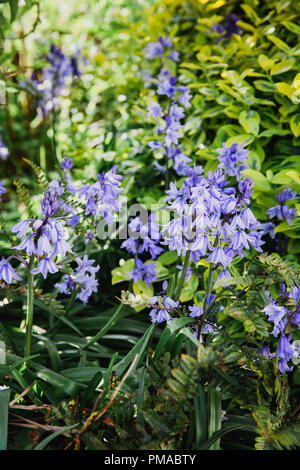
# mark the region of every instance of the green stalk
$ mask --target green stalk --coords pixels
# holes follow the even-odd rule
[[[34,293],[34,275],[30,272],[33,268],[34,262],[34,255],[31,255],[29,262],[28,271],[28,275],[27,298],[27,305],[26,320],[25,343],[25,357],[29,357],[31,354],[31,341],[32,337],[33,319],[33,313],[34,307],[33,309]],[[28,367],[29,362],[25,363]]]
[[[7,435],[8,417],[9,405],[10,393],[10,389],[5,387],[0,387],[0,450],[6,450],[7,448]]]
[[[168,163],[169,159],[168,157],[167,150],[165,147],[165,186],[167,190],[169,186],[169,172]]]
[[[124,307],[125,305],[124,304],[120,304],[115,312],[111,318],[97,334],[90,339],[87,343],[82,346],[82,350],[86,349],[90,346],[96,342],[108,332],[112,326],[113,327],[123,312]]]
[[[213,281],[213,266],[211,262],[210,264],[207,285],[206,295],[203,304],[204,313],[200,318],[198,329],[197,339],[200,340],[202,327],[204,323],[208,308],[207,301],[208,298],[211,293]]]
[[[180,280],[175,293],[174,298],[175,301],[179,300],[181,292],[186,276],[187,269],[189,264],[190,255],[191,251],[189,250],[188,249],[185,256],[184,265],[181,274]]]
[[[57,116],[56,112],[54,109],[53,112],[51,114],[51,118],[52,136],[52,142],[53,152],[55,160],[55,164],[59,167],[59,162],[57,148],[56,130]]]
[[[205,313],[207,309],[207,300],[209,296],[211,293],[213,281],[213,266],[211,262],[210,264],[208,277],[207,284],[207,289],[204,304],[204,309]]]

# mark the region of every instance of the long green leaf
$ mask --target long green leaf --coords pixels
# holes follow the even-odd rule
[[[209,387],[208,392],[208,406],[209,412],[208,433],[208,437],[210,437],[215,433],[221,429],[221,400],[219,392],[214,388]],[[220,440],[216,439],[209,449],[212,450],[220,450]]]
[[[39,443],[33,450],[42,450],[51,442],[57,437],[66,432],[74,428],[80,424],[78,423],[75,424],[70,426],[68,426],[66,427],[53,433],[53,434],[49,436]]]
[[[9,405],[10,395],[10,389],[8,388],[2,388],[1,386],[0,391],[0,450],[6,450],[7,446],[7,436],[8,416]]]
[[[198,396],[194,400],[194,404],[195,412],[194,410],[195,417],[194,415],[195,429],[195,449],[199,449],[202,444],[207,440],[208,432],[208,419],[207,406],[206,393],[202,385],[198,385]]]
[[[151,338],[156,326],[154,322],[148,329],[145,333],[131,350],[114,368],[116,375],[121,376],[123,373],[131,363],[136,355],[138,353],[138,359],[133,370],[139,365],[148,345],[150,338]]]
[[[153,361],[157,360],[163,353],[167,348],[168,342],[172,336],[174,336],[176,332],[177,331],[181,329],[189,323],[193,322],[193,319],[189,317],[182,317],[184,318],[179,318],[175,320],[171,320],[167,322],[167,325],[162,333],[159,341],[156,347],[154,356]]]

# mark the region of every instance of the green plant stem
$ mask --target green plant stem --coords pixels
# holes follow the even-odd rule
[[[34,255],[31,255],[29,262],[28,271],[28,275],[27,298],[27,305],[26,320],[25,343],[25,357],[29,357],[31,354],[31,341],[32,337],[33,319],[33,313],[34,309],[33,305],[34,297],[34,274],[31,272],[33,268],[34,262]],[[30,361],[26,362],[26,366],[30,365],[29,362]]]
[[[56,112],[54,109],[53,112],[51,114],[51,118],[52,136],[52,142],[53,152],[55,160],[55,164],[59,167],[59,164],[57,152],[57,148],[56,131],[56,127],[57,117]]]
[[[179,300],[181,292],[186,276],[187,269],[189,264],[190,255],[191,251],[189,250],[187,250],[185,257],[183,268],[181,274],[180,280],[175,293],[174,298],[175,301]]]
[[[204,312],[208,311],[207,310],[208,305],[207,304],[208,297],[210,296],[212,288],[213,280],[213,266],[211,262],[210,264],[208,277],[207,284],[207,289],[204,304]]]
[[[213,265],[214,264],[210,263],[207,285],[206,295],[203,304],[203,308],[204,312],[200,319],[198,330],[197,339],[200,340],[202,327],[204,323],[206,316],[208,308],[207,301],[211,293],[213,281]]]
[[[169,170],[168,166],[169,158],[167,153],[167,149],[165,149],[165,184],[166,190],[169,186]]]
[[[101,330],[84,345],[82,347],[83,350],[87,348],[96,342],[109,331],[110,328],[114,325],[121,315],[123,311],[124,307],[124,304],[120,304],[117,309],[113,316],[111,318]]]

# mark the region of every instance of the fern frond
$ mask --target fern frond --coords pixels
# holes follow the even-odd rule
[[[16,187],[16,190],[19,201],[19,202],[24,203],[28,211],[30,217],[33,218],[34,215],[32,201],[32,197],[30,194],[29,190],[24,186],[20,180],[17,180],[13,182]]]
[[[24,159],[25,162],[30,165],[34,172],[36,176],[38,185],[43,192],[46,192],[47,188],[49,184],[49,181],[46,176],[44,172],[40,167],[29,160],[25,158]]]
[[[258,256],[259,261],[263,264],[265,264],[271,267],[276,270],[283,277],[289,287],[299,283],[300,279],[300,269],[294,266],[289,262],[283,259],[279,255],[275,254],[262,253],[262,254]]]

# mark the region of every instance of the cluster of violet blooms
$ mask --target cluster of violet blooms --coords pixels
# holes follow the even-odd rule
[[[227,176],[235,176],[239,182],[242,176],[241,172],[249,167],[245,163],[248,158],[249,151],[242,146],[235,143],[229,147],[225,144],[220,148],[217,149],[219,162],[218,168],[221,168]],[[297,208],[289,208],[286,203],[286,202],[294,200],[297,198],[297,193],[292,191],[290,188],[285,188],[276,198],[279,204],[267,210],[266,214],[268,215],[269,219],[276,219],[280,221],[286,220],[289,225],[292,226],[292,220],[298,215]],[[260,227],[264,234],[269,234],[271,238],[275,238],[275,230],[276,226],[272,221],[264,223],[261,223]]]
[[[135,256],[135,266],[132,272],[128,272],[129,279],[133,279],[136,282],[142,279],[149,287],[152,282],[156,280],[156,263],[152,262],[148,262],[144,263],[138,256],[144,253],[149,253],[152,259],[155,260],[159,254],[161,254],[164,250],[158,245],[161,239],[161,234],[159,230],[159,226],[155,221],[155,214],[150,214],[146,223],[145,223],[138,217],[132,218],[128,225],[130,236],[121,244],[121,248],[124,248]]]
[[[233,34],[242,35],[243,31],[237,24],[237,22],[241,20],[240,19],[239,17],[232,13],[228,13],[224,27],[221,23],[216,24],[212,27],[212,31],[222,35],[217,39],[217,43],[223,40],[224,39],[231,37]]]
[[[62,161],[61,166],[64,177],[64,181],[53,180],[49,185],[41,202],[42,218],[22,220],[10,228],[20,241],[13,248],[15,254],[6,259],[2,258],[0,265],[0,280],[10,285],[13,279],[22,280],[16,273],[10,263],[11,258],[16,258],[28,267],[29,265],[24,256],[33,257],[36,262],[36,267],[30,271],[34,274],[41,274],[46,279],[49,273],[53,274],[65,267],[59,259],[64,258],[67,254],[74,255],[69,237],[68,227],[74,228],[80,221],[84,227],[87,215],[100,216],[104,217],[109,224],[115,219],[115,213],[120,209],[116,200],[122,191],[120,184],[122,177],[116,173],[116,166],[107,172],[99,173],[97,182],[90,185],[75,187],[70,174],[73,162],[67,158]],[[95,260],[89,260],[86,254],[82,259],[76,258],[77,266],[73,273],[64,276],[61,282],[54,285],[62,293],[69,294],[76,288],[76,298],[86,303],[90,295],[97,290],[98,282],[95,275],[101,266],[93,266]],[[65,201],[62,195],[67,195],[76,196],[82,203],[80,208]],[[0,188],[0,197],[5,191],[2,182]]]
[[[300,357],[300,341],[292,341],[292,332],[300,328],[300,287],[292,287],[291,291],[286,290],[286,286],[282,283],[280,298],[282,302],[278,300],[274,300],[268,291],[266,291],[270,303],[262,310],[268,317],[268,321],[272,322],[274,327],[270,334],[276,338],[279,336],[278,348],[276,353],[271,353],[269,346],[263,346],[259,352],[270,359],[274,357],[278,357],[278,368],[281,373],[293,370],[293,365],[290,364],[290,360],[295,363]],[[286,304],[294,309],[287,308]],[[283,306],[279,304],[283,302]]]
[[[173,161],[173,169],[179,175],[187,175],[191,170],[190,166],[191,158],[181,152],[179,145],[179,141],[183,134],[183,125],[181,121],[185,116],[185,110],[191,106],[190,101],[192,97],[188,87],[178,84],[178,78],[168,69],[164,59],[167,58],[176,63],[179,61],[179,54],[174,48],[170,39],[159,37],[158,41],[150,43],[144,50],[146,58],[152,60],[159,58],[162,63],[160,71],[157,78],[151,77],[151,83],[155,83],[157,97],[155,101],[151,101],[147,109],[148,113],[148,117],[159,123],[157,128],[158,140],[150,141],[149,145],[152,150],[157,150],[163,153],[167,164],[164,166],[155,161],[156,168],[164,174],[167,170],[170,160]],[[157,101],[162,98],[163,103],[162,105]],[[146,78],[149,79],[149,74]]]
[[[192,176],[186,178],[179,189],[175,183],[171,183],[166,198],[169,208],[176,216],[162,230],[164,237],[163,244],[167,244],[171,251],[176,250],[179,255],[185,255],[189,251],[195,263],[202,257],[206,257],[216,267],[221,266],[222,268],[218,278],[231,277],[227,269],[236,256],[242,257],[246,256],[245,250],[251,247],[258,251],[262,252],[261,245],[265,242],[261,240],[263,233],[260,229],[260,225],[249,207],[252,194],[253,181],[249,178],[239,181],[237,191],[234,187],[228,186],[222,169],[218,169],[213,172],[208,172],[207,176],[199,175],[195,172]]]
[[[80,57],[80,52],[78,49],[72,57],[66,57],[60,48],[56,47],[55,45],[51,45],[50,52],[46,57],[47,61],[49,62],[50,66],[42,69],[41,74],[41,79],[37,79],[34,72],[33,72],[29,81],[21,83],[27,90],[40,96],[38,107],[38,111],[41,118],[47,117],[54,110],[58,108],[58,97],[68,95],[69,91],[69,82],[75,77],[79,77],[81,74],[78,67],[78,61]]]
[[[188,252],[195,263],[205,256],[212,265],[214,270],[220,268],[219,279],[230,278],[228,269],[235,257],[246,257],[246,251],[251,247],[260,252],[264,233],[249,206],[252,193],[253,181],[249,178],[241,179],[240,174],[241,169],[240,163],[247,159],[248,152],[241,146],[235,144],[230,148],[224,145],[219,151],[219,168],[213,172],[209,171],[206,177],[199,173],[199,168],[191,168],[189,175],[184,179],[180,189],[175,183],[171,183],[167,193],[166,202],[170,211],[175,216],[162,228],[160,237],[155,229],[156,241],[162,245],[167,245],[170,251],[176,250],[179,256],[186,256]],[[150,313],[152,321],[160,322],[172,319],[171,313],[179,307],[178,301],[174,301],[167,296],[164,287],[161,295],[146,300],[147,304],[151,309]],[[121,245],[134,254],[145,251],[148,244],[149,225],[142,225],[137,217],[131,221],[132,228],[140,230],[141,240],[129,238]],[[238,188],[230,186],[224,174],[235,175],[238,179]],[[190,315],[194,317],[203,315],[203,307],[192,306]],[[207,324],[203,329],[203,333],[212,331],[212,327]],[[160,246],[151,253],[154,259],[159,252]],[[145,246],[143,240],[143,235],[148,238]],[[134,272],[139,269],[139,263]],[[192,275],[187,270],[187,276]]]
[[[286,203],[287,202],[293,200],[297,198],[297,193],[292,191],[290,188],[286,188],[276,197],[278,204],[267,210],[267,214],[269,217],[269,219],[273,219],[281,221],[286,221],[292,227],[293,220],[298,214],[297,208],[289,208]],[[275,236],[275,225],[273,222],[269,222],[266,224],[266,228],[270,234],[273,239]]]

